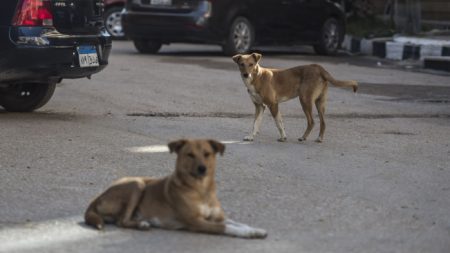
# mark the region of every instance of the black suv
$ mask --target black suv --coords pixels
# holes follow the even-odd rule
[[[66,78],[81,78],[88,77],[102,70],[107,65],[111,46],[110,36],[104,28],[102,19],[103,11],[103,0],[1,0],[0,15],[0,106],[9,111],[31,111],[44,105],[53,94],[56,84]]]
[[[160,49],[161,45],[176,42],[205,43],[222,45],[224,53],[228,55],[247,52],[255,45],[283,45],[304,44],[313,45],[316,52],[320,54],[334,54],[342,42],[345,31],[345,15],[337,0],[333,1],[329,0],[127,0],[126,9],[122,16],[122,22],[125,35],[133,40],[138,51],[144,53],[155,53]]]

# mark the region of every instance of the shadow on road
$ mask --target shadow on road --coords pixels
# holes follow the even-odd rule
[[[381,96],[390,97],[393,98],[382,100],[395,101],[413,102],[432,103],[450,103],[450,87],[443,86],[421,85],[413,85],[391,84],[362,83],[361,83],[358,92],[365,94]]]
[[[68,121],[72,121],[81,117],[83,115],[72,113],[55,112],[45,111],[24,112],[20,113],[8,112],[3,109],[0,109],[0,119],[4,120],[8,119],[13,120],[17,119],[21,120],[24,119],[45,120]]]

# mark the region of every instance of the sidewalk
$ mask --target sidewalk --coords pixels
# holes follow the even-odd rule
[[[450,35],[443,35],[419,37],[396,35],[392,37],[371,39],[358,38],[350,35],[346,35],[342,47],[352,53],[360,53],[366,55],[371,55],[392,60],[405,60],[409,59],[423,61],[423,68],[428,68],[436,70],[450,71]]]

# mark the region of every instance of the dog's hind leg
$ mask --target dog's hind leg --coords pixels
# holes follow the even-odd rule
[[[93,201],[90,205],[85,213],[85,223],[94,227],[100,230],[103,229],[105,221],[104,221],[103,217],[99,214],[98,213],[96,209],[97,201]]]
[[[125,205],[125,209],[118,222],[118,225],[125,228],[135,228],[143,230],[147,230],[150,229],[150,224],[144,221],[142,222],[133,218],[136,209],[140,201],[145,187],[145,183],[141,182],[135,182],[129,187],[132,187],[130,197]]]
[[[254,121],[253,130],[251,134],[245,137],[244,136],[244,141],[253,141],[254,136],[256,136],[259,132],[260,126],[262,122],[264,111],[265,108],[263,104],[256,104],[255,102],[255,117]]]
[[[324,92],[315,102],[317,110],[319,115],[320,121],[320,130],[318,138],[317,137],[316,142],[320,142],[319,143],[323,141],[323,138],[326,127],[324,116],[325,112],[326,102],[327,94],[325,90]]]
[[[287,139],[283,123],[281,113],[280,113],[278,108],[278,104],[272,104],[274,105],[269,106],[270,111],[275,121],[277,127],[279,131],[281,137],[277,140],[281,142],[285,142]]]
[[[309,135],[314,126],[314,120],[312,114],[312,109],[313,105],[312,101],[304,99],[305,98],[300,97],[300,101],[301,105],[306,117],[307,121],[307,128],[304,133],[302,137],[297,140],[301,141],[305,141]]]

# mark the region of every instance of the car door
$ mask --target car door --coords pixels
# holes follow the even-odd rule
[[[280,0],[285,3],[285,5],[289,6],[288,11],[287,17],[291,28],[292,39],[295,41],[311,41],[315,40],[318,34],[320,33],[324,20],[328,14],[326,0]]]
[[[12,46],[12,44],[9,37],[9,32],[11,24],[11,20],[12,20],[17,3],[17,0],[2,0],[1,2],[0,13],[0,71],[2,67],[2,66],[7,63],[3,58],[4,58],[4,54],[8,53],[8,52]],[[0,78],[1,80],[1,75]]]
[[[291,25],[287,16],[289,10],[289,6],[284,2],[289,0],[252,0],[251,9],[252,18],[255,26],[257,40],[264,43],[274,43],[286,41],[290,35],[290,32],[292,29]]]

